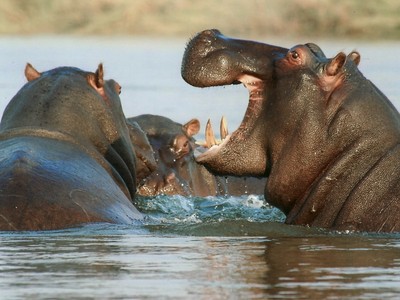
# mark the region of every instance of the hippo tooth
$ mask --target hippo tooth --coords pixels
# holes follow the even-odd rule
[[[210,119],[208,119],[208,121],[206,125],[205,135],[206,141],[206,147],[209,148],[217,144],[214,133],[212,128]]]
[[[222,116],[220,124],[220,134],[221,140],[224,140],[227,135],[229,134],[228,131],[227,122],[225,116]]]

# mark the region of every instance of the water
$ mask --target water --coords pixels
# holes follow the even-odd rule
[[[346,232],[334,232],[282,224],[283,216],[278,210],[267,205],[262,196],[247,195],[240,197],[218,197],[196,198],[175,197],[137,198],[137,205],[147,215],[144,225],[128,226],[94,224],[77,228],[47,232],[0,233],[0,299],[252,299],[398,299],[400,295],[400,234],[365,234]],[[161,114],[182,123],[196,116],[204,126],[209,116],[217,124],[222,114],[226,115],[232,131],[239,125],[247,104],[247,91],[239,86],[204,89],[191,88],[180,77],[180,64],[185,45],[184,40],[160,40],[119,38],[111,39],[88,38],[32,37],[20,38],[6,37],[0,39],[0,69],[3,74],[0,78],[0,112],[25,81],[22,71],[26,62],[31,62],[40,72],[64,64],[94,71],[100,61],[105,65],[106,78],[115,78],[122,86],[122,102],[126,116],[132,116],[144,113]],[[396,107],[400,108],[400,90],[398,75],[400,64],[398,56],[399,43],[374,43],[317,41],[329,57],[344,49],[346,53],[356,48],[362,55],[360,70],[392,100]],[[273,41],[269,42],[288,47],[304,41]]]
[[[78,228],[49,232],[4,233],[0,235],[0,287],[2,299],[51,299],[55,298],[72,299],[258,299],[274,298],[283,299],[384,299],[396,299],[400,294],[400,234],[382,235],[329,232],[322,230],[281,224],[282,214],[264,203],[263,197],[250,195],[239,197],[226,197],[192,198],[159,196],[152,201],[145,198],[138,199],[138,205],[147,215],[145,225],[134,227],[103,224],[89,225]]]

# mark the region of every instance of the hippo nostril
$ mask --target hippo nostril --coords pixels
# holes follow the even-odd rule
[[[202,33],[201,31],[201,35],[206,38],[206,37],[210,38],[210,37],[214,38],[218,35],[221,35],[221,32],[217,29],[210,29],[206,30],[205,29]]]
[[[203,31],[203,34],[206,35],[213,35],[211,36],[215,35],[215,33],[216,29],[211,29]]]

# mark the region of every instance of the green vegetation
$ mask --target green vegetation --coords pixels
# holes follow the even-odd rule
[[[192,0],[29,0],[1,0],[0,5],[0,34],[68,34],[91,35],[132,35],[155,36],[187,36],[207,28],[217,28],[229,35],[252,37],[261,36],[304,36],[335,38],[382,39],[400,39],[400,0],[377,0],[373,1],[355,0]]]

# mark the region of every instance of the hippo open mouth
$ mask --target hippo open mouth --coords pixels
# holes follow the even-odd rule
[[[241,124],[231,135],[221,136],[222,141],[218,146],[209,129],[206,133],[206,145],[211,148],[206,151],[202,149],[195,159],[203,164],[215,173],[223,175],[258,176],[265,176],[267,168],[267,157],[264,147],[257,141],[261,132],[259,128],[263,128],[256,122],[261,122],[260,116],[267,103],[267,84],[272,81],[274,58],[281,57],[287,53],[287,49],[250,41],[227,38],[216,29],[201,32],[189,41],[183,58],[182,69],[182,76],[187,83],[199,87],[205,87],[237,84],[242,83],[249,90],[249,103]],[[232,163],[232,157],[235,157],[235,163]],[[222,128],[221,132],[226,131]]]
[[[268,177],[264,195],[268,203],[282,210],[286,215],[285,223],[338,229],[385,232],[400,231],[399,211],[400,207],[400,166],[400,115],[393,105],[358,69],[360,54],[354,51],[347,55],[342,52],[331,58],[327,58],[318,46],[311,43],[293,46],[290,50],[257,42],[226,38],[218,30],[207,30],[200,33],[189,42],[183,58],[182,77],[191,85],[202,87],[243,83],[250,92],[249,104],[240,127],[220,144],[198,156],[197,160],[214,173],[225,175]]]
[[[254,127],[254,121],[261,111],[261,104],[263,100],[263,94],[266,86],[263,84],[262,80],[254,76],[245,74],[232,83],[233,84],[241,83],[246,87],[249,92],[249,103],[243,119],[238,129],[229,135],[226,118],[222,117],[220,125],[220,140],[217,140],[214,134],[210,120],[207,123],[205,131],[205,141],[203,144],[204,148],[198,149],[195,154],[196,161],[201,162],[206,161],[216,154],[226,146],[229,147],[230,140],[240,142],[246,139],[249,134],[249,128]]]

